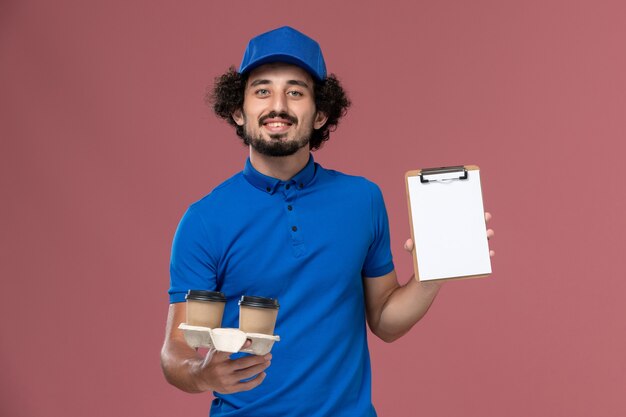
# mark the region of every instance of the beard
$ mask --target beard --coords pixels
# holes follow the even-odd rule
[[[277,157],[281,157],[293,155],[300,149],[309,144],[310,138],[308,137],[302,137],[286,142],[280,140],[287,135],[285,134],[270,135],[271,142],[264,140],[260,135],[257,137],[249,135],[245,128],[244,130],[244,144],[249,145],[259,153],[268,156]]]
[[[259,153],[267,156],[276,157],[283,157],[293,155],[300,149],[309,144],[312,133],[312,127],[306,132],[302,136],[296,137],[292,140],[288,141],[282,141],[288,134],[287,133],[275,134],[269,134],[270,141],[264,140],[259,132],[257,136],[249,132],[247,127],[248,123],[244,116],[243,140],[245,144],[250,146]],[[262,128],[263,121],[270,117],[281,117],[291,121],[292,123],[297,124],[297,119],[285,114],[278,115],[271,113],[260,120],[259,125]]]

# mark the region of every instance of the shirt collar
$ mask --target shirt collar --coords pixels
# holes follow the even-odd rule
[[[313,156],[309,153],[309,159],[304,168],[295,175],[289,181],[283,181],[263,174],[256,170],[252,165],[248,156],[243,172],[244,178],[252,185],[264,192],[272,194],[274,193],[279,185],[292,184],[300,189],[305,187],[313,181],[316,171],[316,165]]]

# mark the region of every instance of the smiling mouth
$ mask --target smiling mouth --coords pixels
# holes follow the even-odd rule
[[[260,125],[271,134],[279,134],[287,132],[291,127],[297,123],[297,119],[285,112],[278,112],[272,111],[260,119]]]
[[[288,127],[292,125],[291,123],[279,122],[271,122],[263,124],[268,127],[273,128]]]
[[[267,120],[262,124],[265,129],[271,133],[281,133],[285,132],[290,129],[293,124],[291,122],[284,120],[276,121],[278,120]]]

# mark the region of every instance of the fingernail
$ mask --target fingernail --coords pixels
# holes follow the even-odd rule
[[[271,352],[270,354],[266,354],[264,357],[265,360],[268,361],[272,359],[272,357]]]

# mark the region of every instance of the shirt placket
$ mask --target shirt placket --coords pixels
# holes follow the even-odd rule
[[[287,223],[292,244],[293,254],[296,258],[304,255],[305,251],[303,235],[299,220],[297,199],[299,190],[298,186],[302,189],[302,185],[292,180],[290,182],[283,184],[282,189],[284,200],[284,207],[287,217]]]

